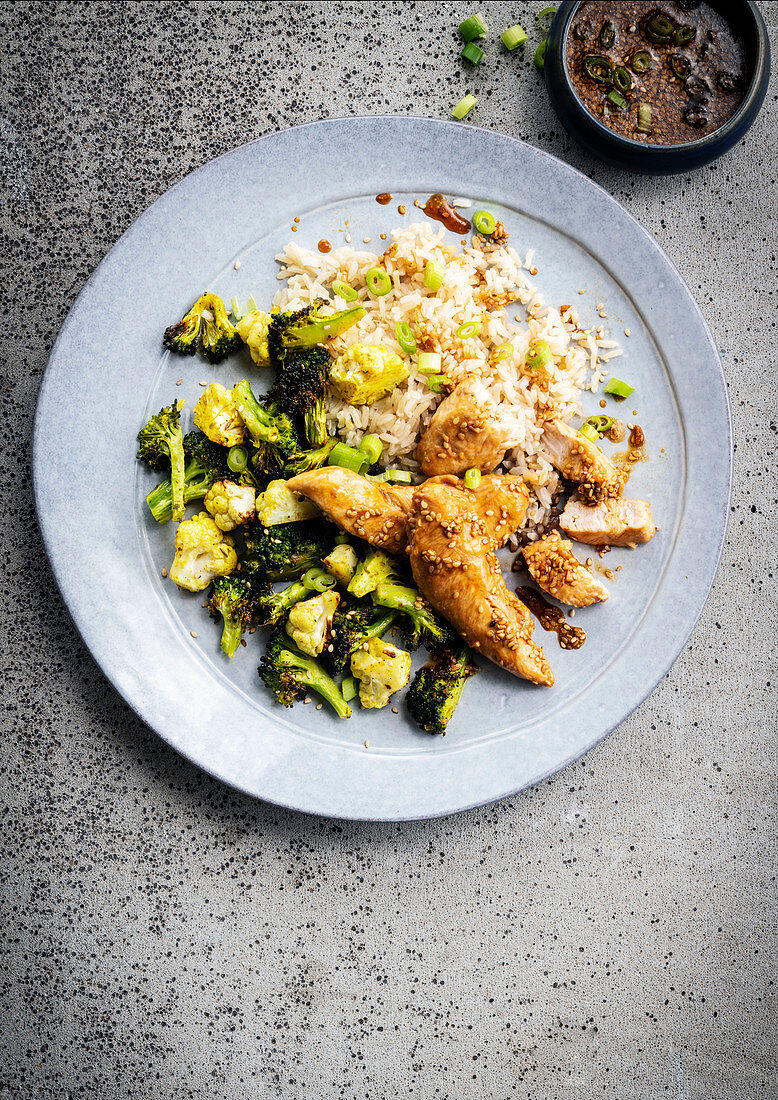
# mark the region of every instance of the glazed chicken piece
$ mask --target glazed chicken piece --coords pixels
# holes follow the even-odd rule
[[[497,405],[480,379],[476,377],[469,377],[462,380],[437,408],[417,447],[416,457],[424,473],[430,476],[445,474],[461,474],[472,467],[487,473],[495,469],[507,450],[507,433]]]
[[[469,645],[504,669],[533,683],[551,686],[555,679],[543,651],[532,639],[534,620],[526,607],[505,585],[499,563],[493,550],[493,540],[473,499],[473,494],[453,477],[432,478],[414,490],[410,529],[410,561],[416,583],[422,595],[449,620]]]
[[[578,492],[584,503],[591,504],[607,498],[620,496],[624,489],[625,477],[614,465],[601,449],[578,432],[559,420],[550,420],[545,425],[541,443],[556,468],[567,478],[578,483]]]
[[[580,501],[569,501],[559,520],[560,526],[566,535],[577,541],[595,545],[626,546],[633,547],[639,543],[645,543],[653,537],[657,529],[653,521],[650,504],[644,501],[621,498],[609,498],[594,506],[588,506]]]
[[[573,607],[585,607],[608,599],[609,591],[578,558],[572,553],[570,541],[562,539],[557,531],[553,531],[543,538],[524,547],[523,555],[530,574],[541,589],[559,601]]]
[[[495,547],[500,547],[521,526],[529,501],[529,493],[523,479],[519,475],[503,474],[483,476],[476,490],[468,490],[475,498],[482,519]],[[452,477],[444,479],[463,487],[458,479]],[[434,481],[443,481],[442,477]]]
[[[332,520],[345,531],[391,553],[407,553],[407,518],[411,508],[413,486],[394,486],[372,481],[354,472],[334,465],[296,475],[287,482],[288,488],[303,495],[313,502]]]

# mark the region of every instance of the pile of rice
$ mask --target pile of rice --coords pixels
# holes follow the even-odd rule
[[[416,444],[444,395],[433,393],[416,369],[416,358],[404,354],[396,339],[396,322],[406,321],[415,333],[419,349],[441,353],[443,373],[457,383],[469,374],[479,376],[500,408],[510,447],[502,469],[524,476],[533,494],[525,523],[525,536],[534,537],[547,525],[561,481],[540,443],[544,421],[555,416],[567,421],[581,414],[580,394],[587,389],[595,392],[606,373],[603,364],[621,352],[616,343],[605,338],[603,329],[581,328],[574,306],[549,307],[527,274],[535,274],[532,251],[522,260],[512,246],[492,244],[477,236],[457,250],[445,242],[445,230],[430,223],[418,223],[393,231],[391,244],[382,255],[344,245],[323,255],[290,242],[278,258],[282,266],[278,277],[287,285],[275,295],[274,304],[284,308],[298,308],[325,297],[339,310],[345,305],[331,290],[332,281],[343,280],[357,291],[367,313],[360,323],[330,344],[333,356],[355,343],[382,344],[409,363],[411,375],[387,397],[369,406],[350,406],[331,393],[327,404],[329,430],[354,446],[365,433],[374,433],[384,442],[383,463],[421,475],[415,457]],[[525,355],[531,339],[545,340],[554,359],[538,376],[523,366]],[[393,288],[385,297],[371,298],[364,281],[368,269],[380,264],[392,278]],[[444,267],[443,284],[436,293],[424,287],[424,268],[432,260]],[[480,334],[467,340],[456,337],[458,328],[469,321],[481,322]],[[495,352],[505,344],[512,344],[510,354],[496,362]],[[523,308],[525,320],[514,318],[516,304]]]

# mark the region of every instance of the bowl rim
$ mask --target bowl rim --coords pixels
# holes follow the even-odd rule
[[[732,133],[753,106],[754,98],[758,96],[764,70],[769,58],[769,40],[762,15],[753,0],[740,0],[745,13],[750,14],[756,35],[756,53],[752,66],[751,79],[742,101],[730,118],[709,134],[688,141],[675,143],[646,143],[617,133],[604,125],[587,107],[578,94],[568,69],[566,48],[571,20],[584,0],[568,0],[569,8],[560,8],[559,56],[565,82],[570,91],[576,105],[602,137],[628,150],[659,154],[677,151],[696,151],[718,144],[722,137]],[[746,127],[747,130],[755,120],[756,113]]]

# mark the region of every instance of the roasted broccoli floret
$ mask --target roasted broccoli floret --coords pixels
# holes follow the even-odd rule
[[[359,698],[363,708],[382,708],[388,704],[393,694],[405,686],[409,681],[411,668],[411,655],[389,643],[375,637],[362,645],[351,657],[351,673],[359,682]]]
[[[254,623],[256,616],[256,598],[250,577],[240,573],[233,573],[227,576],[214,578],[208,608],[214,620],[222,619],[223,627],[220,646],[230,659],[234,656],[243,634]]]
[[[201,431],[193,430],[184,437],[183,444],[186,464],[184,471],[184,502],[189,503],[203,498],[214,482],[228,475],[227,450],[213,443]],[[166,479],[151,490],[146,499],[154,519],[159,523],[165,523],[173,518],[172,484],[170,479]]]
[[[401,567],[397,559],[381,550],[369,547],[364,560],[359,563],[353,577],[348,586],[348,590],[351,595],[358,597],[366,596],[379,586],[393,580],[399,580]]]
[[[344,401],[353,405],[370,405],[388,394],[409,375],[409,368],[401,358],[381,344],[354,344],[334,360],[330,367],[329,374],[330,383]]]
[[[333,618],[340,601],[340,595],[332,590],[312,595],[296,604],[291,608],[285,627],[286,632],[300,649],[311,656],[318,656],[329,643]]]
[[[399,612],[379,609],[368,603],[350,600],[346,596],[334,614],[329,644],[321,656],[322,663],[334,675],[338,675],[347,668],[351,655],[362,645],[371,639],[382,637],[399,617]]]
[[[220,362],[241,345],[240,337],[228,318],[223,301],[216,294],[206,293],[197,300],[182,320],[166,329],[163,340],[164,345],[174,352],[186,355],[193,355],[197,350],[208,361],[215,364]]]
[[[231,536],[222,532],[207,511],[179,523],[175,538],[175,557],[169,571],[170,579],[180,586],[194,592],[203,591],[218,576],[225,576],[236,570],[237,556]]]
[[[205,495],[204,504],[207,510],[213,517],[218,526],[225,531],[231,531],[252,521],[256,514],[256,492],[252,486],[240,485],[229,479],[222,479],[214,483]]]
[[[304,521],[320,515],[320,511],[315,504],[288,488],[285,480],[272,480],[257,499],[256,505],[258,521],[269,527],[283,523]]]
[[[321,447],[303,451],[299,451],[285,459],[284,470],[285,475],[290,478],[297,474],[320,468],[327,463],[331,452],[338,441],[335,437],[328,437]]]
[[[290,417],[279,409],[277,405],[267,399],[264,404],[255,396],[248,381],[244,380],[234,386],[232,392],[233,398],[243,421],[253,442],[259,446],[269,444],[278,455],[285,456],[295,453],[299,448],[299,441]]]
[[[458,641],[459,637],[446,620],[435,614],[416,588],[392,583],[380,583],[370,595],[376,605],[405,613],[409,623],[403,630],[403,636],[406,643],[414,649],[422,643],[432,650]]]
[[[218,383],[212,383],[203,392],[193,411],[194,424],[213,442],[227,447],[243,444],[245,439],[245,426],[230,390]]]
[[[300,581],[295,581],[279,592],[274,591],[271,582],[252,577],[253,588],[255,596],[255,604],[256,624],[263,626],[274,626],[282,619],[293,606],[310,596],[310,589]]]
[[[325,347],[313,347],[287,354],[282,363],[277,363],[276,374],[275,396],[283,409],[302,420],[307,441],[311,448],[322,446],[327,438],[325,401],[324,396],[330,355]]]
[[[248,553],[242,564],[243,569],[260,575],[271,581],[298,579],[309,569],[320,565],[322,559],[332,548],[336,531],[328,521],[317,519],[304,521],[288,523],[267,527],[258,522],[251,524],[246,533],[246,542]]]
[[[342,334],[365,316],[365,308],[360,305],[355,305],[343,311],[325,316],[321,312],[321,306],[327,304],[324,298],[300,310],[279,312],[271,316],[268,334],[270,352],[276,371],[280,371],[290,350],[313,347],[323,343],[328,339]]]
[[[255,310],[241,318],[236,324],[236,330],[249,349],[252,361],[258,366],[263,367],[270,365],[270,355],[268,334],[271,315],[259,310]]]
[[[440,649],[434,653],[431,662],[418,670],[405,697],[406,704],[411,715],[420,727],[431,734],[445,734],[447,726],[459,702],[466,682],[478,670],[471,660],[471,654],[467,645],[460,643],[459,647]]]
[[[170,469],[171,495],[171,517],[179,521],[184,515],[184,505],[185,461],[183,437],[180,421],[180,412],[184,402],[176,401],[168,407],[164,407],[148,421],[138,434],[138,448],[137,457],[157,471],[169,465]]]
[[[330,704],[341,718],[350,718],[351,709],[343,698],[340,689],[315,659],[302,653],[286,635],[283,630],[277,630],[269,639],[266,651],[258,669],[260,677],[279,703],[288,707],[305,698],[308,692],[314,691]]]

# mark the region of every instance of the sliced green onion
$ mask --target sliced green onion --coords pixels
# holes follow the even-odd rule
[[[610,48],[614,45],[615,37],[615,29],[612,22],[606,21],[602,26],[599,33],[598,40],[600,47],[604,49]]]
[[[445,270],[443,266],[433,261],[428,261],[425,267],[424,274],[424,286],[431,290],[436,291],[442,286]]]
[[[512,356],[515,349],[511,343],[507,342],[500,345],[495,352],[492,359],[493,363],[496,364]]]
[[[343,698],[347,703],[357,697],[357,689],[354,677],[350,675],[344,678],[340,686],[341,693]]]
[[[242,308],[238,301],[234,296],[230,301],[230,311],[235,322],[239,321],[244,316]]]
[[[419,353],[417,364],[417,368],[420,373],[425,374],[435,374],[441,371],[442,361],[440,353],[426,351]]]
[[[333,587],[336,583],[336,579],[324,569],[319,567],[314,567],[306,572],[302,578],[302,582],[307,589],[319,592],[323,592]]]
[[[400,346],[407,354],[412,355],[416,353],[417,347],[417,342],[410,326],[407,322],[399,321],[396,325],[396,338]]]
[[[579,431],[579,433],[593,443],[597,443],[599,439],[599,434],[593,426],[587,422],[583,424]]]
[[[346,283],[340,280],[335,280],[332,284],[332,289],[335,294],[348,302],[357,300],[358,296],[358,292],[352,287]]]
[[[640,104],[638,110],[638,116],[637,131],[643,133],[650,133],[652,121],[652,113],[650,105],[646,104]]]
[[[592,426],[600,435],[607,433],[611,428],[613,424],[613,418],[607,415],[601,414],[589,417],[585,423]]]
[[[364,454],[368,459],[370,465],[376,464],[380,458],[383,451],[383,443],[377,435],[373,434],[366,434],[362,439],[359,445],[358,450]]]
[[[386,480],[390,482],[403,483],[410,484],[412,481],[412,477],[409,471],[400,469],[394,470],[385,470]]]
[[[585,56],[582,63],[585,75],[594,82],[605,86],[611,82],[612,69],[612,65],[610,61],[607,57],[594,54]]]
[[[510,52],[527,41],[527,35],[521,26],[517,24],[506,29],[501,35],[501,41]]]
[[[464,483],[465,487],[471,490],[475,490],[480,485],[482,477],[480,469],[476,468],[470,468],[465,472],[464,479]]]
[[[473,225],[479,233],[488,236],[493,233],[496,225],[496,220],[493,214],[486,210],[479,210],[474,213],[472,219]]]
[[[636,74],[642,74],[651,70],[653,62],[652,56],[648,50],[640,49],[632,53],[628,60],[628,64]]]
[[[373,267],[368,270],[366,274],[366,281],[369,292],[377,297],[382,297],[389,293],[392,289],[392,281],[390,277],[383,268]]]
[[[348,543],[350,540],[350,536],[343,532],[336,535],[333,541],[336,546]]]
[[[693,25],[682,24],[677,25],[673,33],[673,41],[676,46],[683,47],[687,46],[693,41],[696,36],[696,29]]]
[[[236,445],[230,448],[227,458],[227,465],[232,472],[239,474],[246,470],[248,459],[248,452],[244,447]]]
[[[477,103],[477,97],[471,94],[466,94],[452,109],[452,116],[457,120],[462,120]]]
[[[456,337],[460,339],[469,339],[479,334],[481,330],[481,323],[476,321],[470,321],[460,326],[456,332]]]
[[[544,66],[546,48],[547,44],[547,39],[544,39],[537,48],[533,60],[536,69],[543,70]]]
[[[244,315],[258,310],[258,306],[255,299],[252,294],[247,301],[244,307]]]
[[[617,107],[620,109],[626,108],[627,102],[619,93],[614,90],[610,90],[607,94],[607,99]]]
[[[477,66],[483,58],[485,52],[473,41],[467,43],[461,52],[460,56],[474,66]]]
[[[451,379],[447,376],[443,374],[437,374],[433,375],[429,375],[426,380],[429,389],[436,393],[440,393],[443,392],[444,387],[451,385]]]
[[[459,26],[459,31],[463,39],[469,43],[474,39],[484,37],[488,31],[488,26],[482,14],[477,12],[476,14],[463,21]]]
[[[337,442],[330,453],[327,464],[351,470],[358,473],[364,473],[367,469],[369,465],[367,457],[360,451],[341,442]]]
[[[543,368],[552,358],[552,354],[548,345],[545,341],[539,341],[531,344],[525,359],[526,366],[533,371],[537,371]]]
[[[613,88],[624,96],[631,92],[633,85],[633,79],[628,69],[623,66],[618,66],[613,70],[612,77]]]
[[[611,378],[604,388],[604,392],[615,396],[619,398],[624,399],[630,396],[634,392],[634,388],[627,383],[617,378]]]
[[[541,29],[545,34],[549,29],[556,13],[557,8],[550,6],[543,9],[539,12],[537,18]]]

